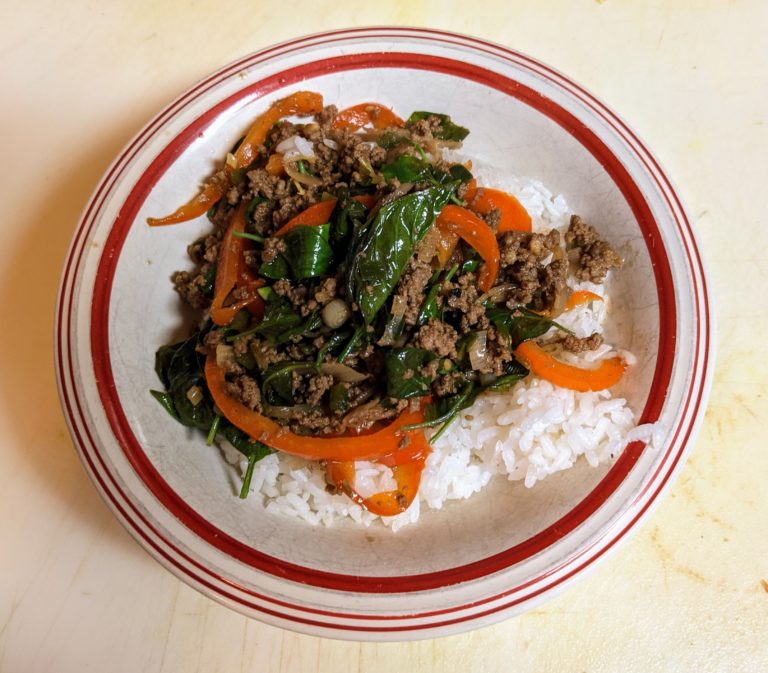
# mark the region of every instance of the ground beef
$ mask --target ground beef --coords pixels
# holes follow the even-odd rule
[[[285,242],[281,238],[275,237],[271,237],[266,239],[265,238],[264,246],[261,255],[262,263],[266,264],[270,262],[278,256],[278,255],[286,250]]]
[[[455,283],[444,283],[444,298],[448,308],[460,314],[460,327],[463,334],[473,328],[478,327],[482,329],[485,323],[485,307],[478,302],[479,296],[477,286],[477,275],[471,271],[458,276]]]
[[[556,296],[564,290],[567,268],[562,259],[563,253],[560,243],[560,236],[558,230],[553,230],[546,234],[519,232],[508,232],[499,237],[500,257],[502,268],[500,281],[511,285],[506,305],[510,308],[520,305],[528,305],[535,310],[546,311],[552,307]]]
[[[191,273],[184,271],[180,271],[173,274],[171,279],[177,292],[191,307],[199,309],[207,307],[210,303],[211,298],[210,291],[210,282],[207,276],[211,266],[207,264],[200,268],[200,273]]]
[[[492,374],[497,377],[504,375],[505,371],[505,365],[514,359],[509,341],[493,326],[489,326],[487,330],[487,339],[485,365],[479,370],[482,373]]]
[[[592,333],[589,337],[579,338],[574,335],[566,334],[558,338],[564,350],[578,354],[584,352],[598,349],[603,343],[603,336],[598,333]]]
[[[321,281],[320,285],[315,292],[314,299],[319,305],[324,306],[330,302],[336,295],[338,283],[336,277],[329,277]]]
[[[404,315],[405,324],[411,326],[416,325],[422,304],[424,300],[424,292],[433,273],[432,269],[428,263],[422,262],[412,257],[395,291],[395,297],[405,302],[406,307]]]
[[[254,338],[250,344],[250,350],[260,367],[265,370],[271,365],[283,361],[285,358],[279,353],[275,347],[271,345],[266,341]]]
[[[232,380],[227,382],[227,391],[229,395],[239,400],[250,409],[258,412],[262,411],[260,390],[258,384],[252,377],[245,375],[237,375]]]
[[[577,267],[575,274],[579,280],[601,283],[611,268],[619,267],[623,261],[608,243],[603,240],[592,225],[588,224],[577,215],[572,215],[565,238],[567,247],[575,252]]]
[[[446,323],[436,319],[430,319],[426,324],[422,326],[416,334],[413,340],[414,347],[431,351],[442,357],[454,358],[457,356],[456,347],[456,343],[458,339],[458,334],[454,328]]]

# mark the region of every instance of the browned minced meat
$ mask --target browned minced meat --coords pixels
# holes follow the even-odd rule
[[[262,262],[265,264],[272,261],[279,254],[286,250],[285,242],[281,238],[275,237],[266,238],[265,241],[261,256]]]
[[[509,232],[502,234],[499,238],[501,268],[500,281],[511,284],[512,288],[508,296],[507,306],[529,305],[535,310],[546,310],[552,307],[555,296],[565,290],[567,267],[562,258],[563,254],[560,245],[560,234],[556,229],[545,234],[520,232]],[[548,265],[544,262],[551,257]]]
[[[595,350],[603,344],[603,336],[598,333],[594,333],[589,336],[581,338],[574,335],[567,334],[557,338],[564,350],[578,354],[587,351]]]
[[[576,253],[578,267],[574,273],[579,280],[598,283],[602,282],[610,269],[620,266],[622,262],[621,258],[608,243],[603,240],[592,225],[588,224],[577,215],[572,215],[568,230],[564,237],[568,248],[573,249]]]
[[[203,290],[208,283],[204,274],[210,270],[210,264],[200,268],[200,272],[194,272],[180,271],[173,274],[171,279],[178,294],[191,306],[199,309],[207,307],[210,303],[210,298]]]
[[[479,296],[477,288],[477,277],[475,273],[468,272],[459,276],[454,283],[444,284],[445,300],[449,308],[461,314],[461,331],[465,332],[476,327],[483,328],[487,322],[485,316],[485,307],[478,302]]]
[[[258,385],[252,377],[245,375],[238,375],[227,382],[227,391],[229,395],[241,401],[244,405],[253,410],[260,412],[262,411],[260,390]]]
[[[488,373],[498,377],[503,375],[505,370],[504,365],[510,362],[514,359],[508,340],[494,327],[490,326],[487,331],[487,339],[485,365],[480,369],[480,373]]]
[[[412,326],[416,324],[424,297],[424,291],[433,273],[432,269],[428,263],[418,261],[414,256],[410,261],[395,291],[395,297],[405,301],[406,306],[404,317],[405,324]]]
[[[446,357],[455,358],[457,354],[456,349],[456,343],[458,339],[458,334],[454,328],[446,323],[436,319],[430,319],[426,324],[422,326],[416,334],[413,340],[414,347],[423,349],[434,352],[441,357]]]
[[[335,277],[329,277],[322,280],[314,295],[314,300],[322,306],[324,306],[336,297],[338,282]]]
[[[311,377],[307,384],[305,396],[306,403],[312,405],[318,405],[327,391],[334,385],[334,377],[330,375],[319,374]]]

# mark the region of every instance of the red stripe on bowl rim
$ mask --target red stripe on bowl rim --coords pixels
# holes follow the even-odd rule
[[[669,444],[667,454],[664,459],[660,463],[658,470],[648,482],[643,492],[636,497],[636,502],[639,502],[641,498],[645,496],[645,491],[650,488],[663,469],[668,469],[667,474],[662,479],[661,483],[657,485],[656,494],[660,491],[669,478],[675,466],[679,460],[682,454],[682,450],[679,451],[677,456],[674,459],[671,466],[665,466],[668,455],[672,448],[676,443],[682,428],[678,427],[676,430],[675,436]],[[242,66],[244,64],[248,62],[248,59],[244,59],[236,64],[227,67],[225,71],[221,71],[218,75],[214,75],[203,82],[197,88],[190,90],[190,92],[177,101],[174,105],[180,104],[180,101],[184,100],[186,105],[187,101],[197,97],[200,95],[199,91],[202,86],[210,82],[221,80],[224,76],[222,73],[226,71],[231,71]],[[601,555],[607,548],[611,546],[631,528],[637,520],[647,509],[650,505],[650,501],[645,504],[643,508],[628,525],[613,538],[600,552]],[[100,460],[103,468],[110,477],[114,486],[127,503],[131,504],[130,498],[127,498],[125,494],[120,489],[113,477],[109,472],[100,455],[91,437],[90,442],[94,449],[97,456]],[[84,217],[83,223],[78,231],[78,235],[92,227],[95,220],[92,220],[89,224],[86,219],[90,216],[89,213],[98,200],[99,196],[98,192],[89,206],[89,210]],[[507,50],[503,50],[513,57],[509,59],[514,61],[520,66],[520,60],[530,65],[532,63],[538,68],[544,67],[528,58]],[[191,577],[195,580],[205,584],[205,582],[196,577],[184,566],[173,561],[163,554],[168,562],[172,562],[183,575],[187,575]],[[120,159],[119,158],[112,170],[119,164],[122,163],[124,168],[126,154],[133,149],[137,142],[141,140],[142,136],[139,136],[129,148],[125,151]],[[580,571],[584,567],[593,561],[594,557],[586,560],[582,565],[575,568],[567,575],[559,579],[558,582],[561,582],[568,577]],[[607,120],[615,130],[621,132],[621,134],[626,140],[625,130],[621,124],[614,123],[609,113]],[[123,510],[121,510],[122,517],[129,521],[134,525],[134,529],[148,542],[151,542],[149,540],[139,528],[131,521],[131,517]],[[109,490],[108,485],[104,484],[104,482],[99,479],[101,488],[110,495],[110,500],[112,500],[113,504],[119,507],[119,504]],[[62,337],[61,330],[62,324],[60,319],[59,326],[60,327],[59,334],[59,340],[58,344],[59,348],[59,367],[63,359],[61,349],[63,339]],[[515,591],[519,591],[521,587],[517,587],[492,598],[481,601],[484,603],[491,601],[510,594]],[[645,157],[641,156],[643,151],[647,152],[640,142],[630,133],[631,137],[639,146],[640,153],[636,149],[635,153],[642,159],[645,164]],[[706,357],[708,354],[709,321],[708,319],[703,322],[706,327],[706,340],[704,352]],[[488,612],[496,612],[500,610],[504,610],[517,603],[519,601],[513,601],[502,606],[496,606]],[[145,131],[143,135],[147,134],[152,126],[156,126],[160,121],[163,118],[167,117],[171,112],[167,111],[151,124]],[[656,181],[665,197],[669,201],[669,197],[667,191],[659,181],[657,176],[651,171],[652,176]],[[330,614],[345,618],[351,617],[348,613],[335,613],[324,611],[316,611],[320,614]],[[585,92],[582,94],[587,97],[585,102],[596,111],[599,112],[593,103],[593,99]],[[693,266],[701,267],[700,260],[698,260],[698,265],[694,265],[691,258],[691,254],[686,240],[686,250],[689,258],[689,262]],[[69,418],[74,422],[75,418],[67,398],[66,402]],[[679,207],[683,218],[685,219],[684,212],[680,206],[676,195],[672,189],[667,185],[677,203],[678,207]],[[72,266],[72,258],[70,255],[65,272],[65,279],[67,276]],[[259,83],[256,83],[239,94],[244,96],[247,92],[251,91],[256,87],[258,87]],[[92,473],[98,476],[98,473],[96,468],[90,460],[90,455],[88,459]],[[294,605],[277,602],[278,604],[287,605],[285,606],[301,610],[305,610],[305,608],[301,606],[294,606]],[[81,449],[84,448],[83,438],[78,435],[76,442]],[[462,621],[465,619],[475,619],[482,615],[480,613],[476,613],[465,618],[462,618],[458,621]],[[215,587],[209,586],[212,591],[220,593],[226,598],[233,599],[231,596],[225,596],[225,594]],[[492,76],[493,79],[506,79],[494,73],[489,73],[489,71],[484,71]],[[175,550],[190,562],[196,565],[198,565],[183,553],[179,550]],[[154,527],[148,522],[143,522],[162,539],[162,535],[154,531]],[[696,402],[696,406],[700,405],[702,396],[703,386]],[[417,55],[411,54],[405,54],[400,56],[402,56],[412,60]],[[71,317],[71,295],[70,298],[70,302],[68,308],[67,320]],[[101,186],[100,191],[105,187],[110,178],[109,174]],[[82,255],[82,249],[77,258],[77,262],[74,267],[79,267],[80,260]],[[664,178],[663,174],[653,159],[651,158],[659,174]],[[477,49],[477,44],[480,44],[480,41],[472,41],[471,46]],[[674,208],[672,208],[672,212],[675,214],[678,227],[680,227],[680,223]],[[431,623],[424,626],[424,628],[432,628],[436,626],[436,623]],[[623,474],[620,475],[619,482],[623,479],[631,465],[630,465]],[[671,287],[671,276],[667,280],[667,287],[673,290]],[[452,608],[452,609],[439,612],[452,612],[463,608]],[[359,591],[362,589],[356,585],[350,588],[355,591]],[[389,581],[393,581],[393,578],[378,578],[379,580]],[[564,80],[577,90],[583,91],[571,83],[566,80]],[[77,238],[73,243],[73,252],[78,243]],[[96,311],[97,303],[94,296],[94,314]],[[690,434],[693,428],[688,428],[688,432],[686,435],[686,439]],[[282,619],[286,619],[285,615],[277,614],[278,617]],[[704,288],[703,297],[706,302],[706,288]],[[550,589],[552,587],[544,587],[538,592]],[[403,628],[410,630],[417,627],[408,626]],[[350,35],[349,30],[341,33],[343,35]],[[103,340],[106,336],[106,327],[105,329],[105,333],[100,335]],[[465,578],[460,577],[455,580],[458,581],[465,581]],[[82,409],[79,409],[80,414],[80,418],[85,418],[82,414]],[[685,224],[690,231],[690,226],[686,219]],[[166,541],[170,547],[175,549],[172,543]],[[499,568],[502,569],[508,565],[503,563]],[[224,578],[220,578],[214,574],[214,576],[223,581],[228,581]],[[73,378],[69,380],[74,380],[73,372],[70,369],[70,374]],[[304,41],[299,41],[295,44],[303,45]],[[60,374],[63,380],[66,378],[60,370]],[[151,545],[160,553],[162,553],[155,545]],[[256,606],[249,605],[250,608],[261,609]],[[190,129],[187,129],[179,135],[182,136]],[[706,308],[706,313],[707,319],[709,313],[707,305]],[[467,46],[467,41],[460,43],[464,46]],[[565,79],[558,75],[555,75],[557,79]],[[114,231],[109,235],[112,239],[115,232]],[[322,623],[322,627],[328,627],[328,624]],[[384,627],[384,630],[391,630],[391,627]],[[66,290],[62,289],[62,298],[64,295]],[[529,600],[530,596],[524,598],[520,600]],[[695,245],[693,247],[697,257],[698,253],[695,249]],[[698,293],[695,293],[697,302],[698,302]],[[402,587],[398,587],[398,592],[402,591]],[[404,64],[401,64],[400,67],[408,67]],[[132,508],[137,514],[137,510],[133,506]],[[267,600],[275,601],[267,596]],[[346,625],[341,628],[350,629]],[[602,487],[603,483],[596,488],[598,489]],[[482,71],[477,66],[472,67]],[[442,583],[437,586],[443,586],[446,584]],[[417,31],[423,35],[424,31]],[[411,590],[421,590],[418,588],[414,588]],[[451,624],[457,620],[450,620]],[[633,464],[636,459],[636,455],[632,462]],[[568,564],[574,560],[569,559]],[[236,584],[230,582],[233,586],[237,586]],[[101,343],[106,344],[106,339]],[[648,416],[646,406],[646,411],[645,416]],[[382,37],[379,33],[376,37]],[[70,359],[69,363],[72,367],[71,359]],[[421,613],[425,616],[429,613]],[[450,622],[442,622],[442,624],[446,624]],[[563,83],[552,80],[559,84]],[[331,61],[334,59],[327,59],[327,61]],[[696,355],[698,358],[698,351],[696,351]],[[657,366],[657,377],[659,369]],[[345,39],[344,36],[338,39]],[[658,230],[655,232],[658,237]],[[690,396],[687,402],[690,403]],[[119,400],[116,401],[119,407]],[[59,309],[61,312],[61,302]],[[363,31],[353,31],[356,32],[365,32]],[[450,72],[450,74],[455,74],[454,72]],[[113,252],[119,252],[117,249]],[[104,262],[104,256],[101,261]],[[475,603],[472,605],[476,605],[480,603]],[[76,400],[78,403],[79,408],[79,400]],[[404,31],[400,31],[401,35]],[[434,40],[439,42],[442,40]],[[375,56],[383,56],[378,54]],[[463,66],[467,64],[459,64]],[[123,234],[127,233],[127,229]],[[106,249],[110,249],[109,245]],[[93,352],[97,352],[95,348]],[[71,352],[67,354],[71,356]],[[436,573],[440,575],[444,573]],[[315,585],[319,587],[323,585]],[[329,37],[336,34],[331,34]],[[674,335],[674,330],[671,331]],[[532,582],[538,581],[536,579]],[[482,43],[483,44],[487,45],[487,43]],[[451,37],[457,37],[456,35]],[[549,78],[553,80],[553,77]],[[179,138],[175,139],[179,141]],[[102,271],[101,267],[99,271]],[[62,384],[62,390],[64,387]],[[488,614],[487,612],[482,614]],[[288,619],[294,619],[292,617]],[[684,447],[685,442],[683,442]],[[145,460],[146,456],[144,456]],[[610,476],[610,472],[608,476]],[[589,499],[590,495],[587,499]],[[668,270],[668,263],[667,268]],[[695,274],[694,279],[695,281]],[[108,292],[107,297],[108,299]],[[364,616],[367,617],[371,616]]]

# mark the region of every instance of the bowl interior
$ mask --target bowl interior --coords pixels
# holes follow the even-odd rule
[[[555,194],[563,194],[573,210],[594,224],[625,258],[625,265],[612,279],[608,341],[633,353],[639,361],[615,393],[626,398],[639,416],[649,396],[659,338],[658,298],[651,261],[637,221],[622,192],[598,160],[563,126],[527,103],[487,85],[436,71],[377,68],[327,73],[255,100],[246,97],[224,106],[203,130],[169,166],[144,200],[124,242],[117,264],[109,309],[109,351],[116,389],[123,411],[145,455],[166,483],[192,510],[222,532],[257,552],[305,567],[337,573],[381,577],[431,573],[467,564],[500,553],[546,530],[584,499],[609,469],[592,469],[581,463],[569,471],[551,476],[531,489],[497,477],[490,487],[467,501],[453,501],[439,511],[422,510],[421,521],[396,533],[378,524],[365,529],[344,521],[327,529],[265,512],[255,496],[243,501],[237,498],[238,479],[216,449],[205,446],[204,438],[179,426],[149,397],[149,390],[160,386],[153,371],[155,350],[188,330],[190,319],[172,288],[170,277],[174,271],[191,267],[185,246],[210,229],[205,219],[171,227],[151,229],[144,224],[146,216],[164,214],[189,198],[260,111],[273,99],[299,88],[320,91],[328,102],[342,107],[363,101],[380,101],[404,116],[417,108],[445,112],[472,130],[462,152],[511,174],[538,179]]]

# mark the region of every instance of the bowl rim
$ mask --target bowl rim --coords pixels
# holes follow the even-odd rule
[[[394,37],[451,44],[510,59],[562,85],[622,134],[657,180],[681,230],[690,267],[698,272],[691,275],[701,331],[695,355],[703,361],[703,376],[692,381],[686,405],[694,404],[692,415],[686,410],[665,455],[634,504],[634,515],[620,530],[606,531],[582,559],[568,559],[568,571],[557,575],[555,583],[521,599],[527,602],[581,572],[628,533],[662,493],[681,464],[699,422],[711,380],[712,344],[711,312],[704,269],[693,232],[680,199],[655,158],[625,124],[587,91],[547,66],[516,51],[489,42],[444,31],[401,28],[364,28],[324,32],[276,45],[239,59],[193,86],[162,111],[127,145],[106,173],[85,210],[72,243],[62,275],[56,322],[56,362],[60,396],[77,450],[98,490],[126,527],[150,553],[185,580],[225,603],[243,603],[237,593],[228,593],[204,577],[212,571],[169,540],[136,505],[108,469],[86,422],[85,404],[72,384],[76,368],[71,358],[74,290],[89,230],[97,223],[101,209],[124,169],[159,128],[218,83],[247,67],[314,45],[358,40],[364,48],[366,38]],[[208,109],[157,155],[124,203],[104,245],[94,283],[90,340],[100,399],[115,434],[137,473],[156,495],[169,488],[145,456],[125,419],[110,378],[108,338],[108,311],[112,275],[124,239],[143,199],[183,146],[190,143],[197,132],[231,104],[233,96]],[[504,569],[517,560],[506,551],[497,559],[470,564],[473,569],[460,568],[424,575],[355,578],[306,568],[261,554],[217,530],[206,541],[225,545],[224,552],[267,573],[322,588],[368,594],[420,592],[479,579]],[[654,380],[655,402],[642,413],[646,421],[658,416],[666,390],[656,390],[657,382],[671,377],[675,332],[674,285],[663,245],[654,247],[657,287],[668,294],[660,302],[666,342],[660,349]],[[238,92],[239,97],[281,89],[329,67],[354,68],[371,63],[371,52],[355,52],[319,63],[310,60],[302,66],[250,83]],[[364,620],[413,620],[413,615],[343,612],[297,605],[239,586],[237,590],[274,606],[312,615]],[[512,600],[497,608],[521,586],[471,603],[477,607],[466,619],[457,617],[458,623],[475,622],[518,605]],[[611,479],[622,481],[636,460],[643,447],[628,448],[597,488],[610,488]],[[424,53],[415,67],[446,68],[455,75],[479,78],[481,68],[455,60],[451,67]],[[482,82],[496,87],[504,79],[507,91],[531,104],[538,94],[496,71],[488,70],[493,79]],[[625,195],[636,217],[658,227],[640,191],[627,173],[625,178],[636,193]],[[376,54],[376,66],[414,67],[415,52]],[[450,627],[457,621],[443,618],[469,607],[420,612],[421,617],[439,617],[424,628]],[[181,516],[186,526],[196,523],[186,518],[184,503],[172,491],[163,504]],[[539,96],[536,109],[548,115],[569,114],[562,107]],[[290,624],[303,624],[312,632],[329,624],[291,615]],[[572,523],[579,526],[604,500],[581,502],[568,516],[585,504],[584,517]],[[619,159],[607,148],[608,155],[600,156],[619,172],[624,170]],[[662,241],[657,227],[655,232],[642,229],[647,241]],[[389,624],[369,632],[393,632],[399,629]],[[411,623],[401,629],[401,635],[419,629]],[[586,127],[579,132],[594,136],[589,142],[602,142]],[[272,614],[284,626],[285,612]],[[572,133],[579,130],[577,120],[570,120]],[[232,585],[232,580],[218,574],[217,580]],[[364,627],[346,624],[344,630]],[[263,604],[257,611],[269,615]],[[627,183],[615,182],[624,191]]]

